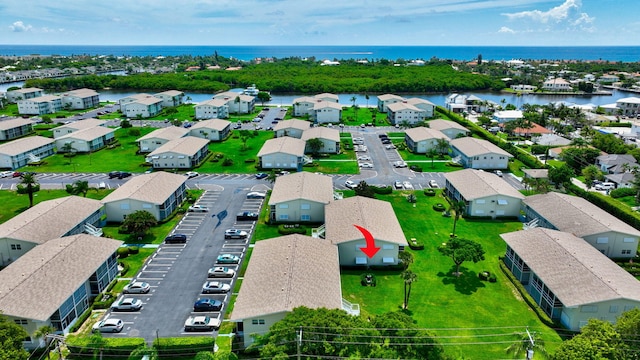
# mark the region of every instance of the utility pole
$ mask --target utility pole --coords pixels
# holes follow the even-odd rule
[[[64,359],[64,358],[61,351],[61,343],[63,343],[65,338],[62,336],[54,334],[47,334],[45,338],[49,338],[56,342],[56,349],[58,353],[59,359],[65,360]]]
[[[534,340],[532,336],[527,327],[526,330],[531,346],[532,347],[527,350],[526,359],[528,360],[532,360],[534,355],[534,351],[533,349],[535,345]]]
[[[302,328],[301,326],[298,333],[297,350],[297,360],[300,360],[301,358],[301,352],[302,334]]]

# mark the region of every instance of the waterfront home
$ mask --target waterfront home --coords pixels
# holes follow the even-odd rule
[[[152,164],[154,169],[191,169],[201,164],[209,154],[209,139],[191,136],[187,136],[171,140],[160,146],[146,156],[146,161]]]
[[[404,101],[404,98],[400,96],[392,94],[385,94],[377,96],[377,108],[379,112],[383,113],[387,113],[388,107],[389,105],[400,102]]]
[[[65,109],[68,108],[76,110],[83,109],[88,109],[97,107],[100,105],[99,94],[94,90],[86,88],[82,88],[74,90],[61,94],[63,106]]]
[[[543,90],[555,92],[561,92],[572,91],[573,89],[570,83],[569,82],[562,78],[552,78],[543,82],[543,87],[542,85]]]
[[[165,107],[175,107],[179,106],[183,104],[184,92],[176,90],[169,90],[154,94],[155,97],[162,99],[161,107]]]
[[[201,102],[194,106],[196,119],[210,119],[217,118],[224,119],[229,117],[229,108],[226,101],[223,99],[212,99]]]
[[[496,111],[491,118],[499,123],[504,123],[512,121],[516,121],[520,120],[524,118],[522,111],[518,110],[505,110],[501,111]]]
[[[500,217],[516,217],[520,214],[521,204],[524,196],[502,178],[495,174],[481,170],[469,169],[452,172],[445,174],[446,183],[445,188],[445,194],[452,201],[463,201],[465,204],[465,214],[470,216],[489,217],[493,219]]]
[[[392,125],[414,125],[421,122],[425,119],[425,111],[414,106],[404,101],[388,104],[387,107],[387,117]]]
[[[301,138],[304,131],[311,128],[311,124],[309,121],[296,119],[289,120],[283,120],[278,122],[274,127],[275,137],[279,137],[286,136],[297,138]]]
[[[219,99],[224,101],[228,107],[228,112],[238,114],[248,114],[253,112],[255,107],[255,96],[246,95],[239,93],[229,91],[213,95],[213,99]]]
[[[25,100],[43,96],[44,94],[42,89],[32,87],[30,88],[24,88],[12,90],[6,92],[6,97],[9,103],[16,103],[20,100]]]
[[[195,123],[189,130],[189,135],[210,140],[211,141],[221,141],[225,139],[230,134],[231,130],[231,122],[226,120],[218,119],[211,119],[207,120],[203,120]]]
[[[621,111],[621,115],[632,116],[636,116],[634,115],[640,114],[640,97],[625,97],[627,98],[622,98],[616,101],[616,108]]]
[[[11,140],[22,137],[30,134],[34,132],[33,127],[34,123],[31,119],[15,118],[8,118],[0,121],[0,141],[4,141]]]
[[[410,98],[406,100],[406,103],[415,107],[423,111],[424,118],[432,118],[434,115],[436,105],[431,102],[425,99],[417,98]]]
[[[163,100],[152,95],[144,94],[140,94],[125,98],[120,100],[121,110],[124,115],[128,118],[147,118],[155,116],[161,112]]]
[[[481,112],[485,110],[486,108],[485,104],[486,102],[480,98],[474,95],[455,94],[455,93],[448,96],[445,100],[445,108],[450,111],[456,113],[462,113]]]
[[[54,154],[54,140],[52,139],[40,136],[29,136],[7,142],[3,144],[0,144],[0,168],[14,170],[24,166],[30,163],[41,161],[41,159],[45,158]]]
[[[450,141],[451,149],[454,157],[459,157],[459,161],[465,168],[482,169],[507,169],[509,158],[514,157],[504,150],[486,140],[469,137],[455,139]]]
[[[61,97],[53,95],[45,95],[41,96],[17,101],[18,107],[18,113],[22,115],[42,115],[53,114],[63,109],[63,105]]]

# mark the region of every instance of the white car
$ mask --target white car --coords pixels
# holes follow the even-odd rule
[[[230,284],[224,283],[217,281],[208,281],[203,284],[202,289],[202,293],[208,294],[211,293],[225,293],[229,292],[230,288]]]
[[[113,311],[137,311],[141,309],[142,307],[142,302],[140,299],[134,298],[124,298],[119,301],[118,301],[111,305],[112,312]]]
[[[358,156],[357,160],[360,161],[371,161],[371,157],[367,155],[360,155],[362,156]]]
[[[403,183],[404,189],[409,190],[413,190],[414,188],[410,181],[404,181]]]
[[[396,149],[396,146],[392,144],[389,144],[388,146],[387,144],[385,148],[389,150],[392,149]]]
[[[98,184],[98,188],[101,189],[106,189],[106,187],[107,187],[105,182],[101,182]]]
[[[397,161],[395,162],[394,162],[393,166],[397,168],[403,168],[407,167],[407,166],[406,162],[402,161]]]
[[[211,278],[233,278],[235,275],[235,270],[231,269],[227,267],[219,266],[211,268],[208,271],[208,277]]]
[[[246,196],[247,199],[264,199],[266,196],[266,194],[262,192],[249,192]]]
[[[13,175],[14,171],[4,171],[0,173],[0,177],[2,178],[11,177]]]
[[[113,333],[120,332],[123,328],[123,321],[120,319],[113,318],[109,318],[98,322],[93,325],[92,330],[96,331],[108,333]]]
[[[495,170],[495,174],[499,177],[502,177],[503,176],[503,172],[500,170]]]
[[[362,137],[355,137],[351,140],[356,141],[364,141],[364,138]]]
[[[348,179],[345,183],[345,187],[352,189],[356,188],[358,184],[356,182],[349,180]]]
[[[366,163],[361,163],[359,164],[360,168],[367,169],[372,169],[374,167],[372,163],[364,162]]]
[[[124,287],[122,292],[125,294],[141,294],[148,293],[150,290],[150,286],[148,283],[139,281],[135,281],[130,283]]]
[[[438,183],[434,180],[430,180],[429,182],[429,186],[432,188],[439,188],[439,187]]]
[[[190,212],[207,212],[209,211],[208,207],[201,205],[193,205],[188,208],[189,213]]]
[[[196,177],[200,174],[197,173],[199,172],[191,171],[184,174],[190,179],[194,177]]]

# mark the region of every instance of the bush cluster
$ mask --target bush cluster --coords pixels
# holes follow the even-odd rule
[[[440,212],[442,212],[446,210],[446,208],[444,204],[441,203],[437,203],[432,206],[433,210]]]
[[[372,186],[374,193],[383,195],[390,194],[392,193],[393,189],[391,186],[382,187]]]
[[[479,273],[478,275],[480,279],[484,281],[495,282],[497,281],[496,275],[491,273],[488,271],[485,270],[480,272]]]
[[[617,188],[619,189],[615,189],[610,192],[610,196],[613,198],[620,198],[630,196],[635,196],[637,191],[632,188]]]
[[[306,233],[306,227],[302,225],[295,224],[295,225],[282,224],[278,226],[278,232],[283,235],[296,234],[300,234],[305,235]]]
[[[109,292],[105,292],[107,293],[102,293],[98,295],[94,301],[93,306],[94,309],[108,309],[117,298],[116,294]]]
[[[429,188],[428,188],[424,190],[424,195],[427,196],[435,196],[436,194],[436,193],[435,189]]]
[[[410,249],[415,250],[423,250],[424,248],[424,244],[423,242],[413,238],[408,241]]]
[[[417,172],[422,172],[423,170],[421,166],[417,165],[411,165],[410,168],[412,171]]]

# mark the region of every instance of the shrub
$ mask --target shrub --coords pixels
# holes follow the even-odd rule
[[[139,247],[137,246],[129,246],[128,249],[129,254],[133,255],[134,254],[138,254],[139,252]]]
[[[379,194],[390,194],[393,192],[393,188],[391,186],[381,187],[374,186],[373,189],[374,193]]]
[[[619,189],[615,189],[610,192],[610,196],[613,198],[619,198],[629,196],[634,196],[636,195],[636,191],[632,188],[617,188]]]
[[[96,298],[93,304],[93,308],[96,309],[108,309],[111,305],[117,298],[115,294],[107,292],[108,293],[101,294],[97,297]]]
[[[434,211],[442,212],[446,210],[445,205],[444,205],[441,203],[437,203],[432,206]]]
[[[458,163],[452,162],[448,162],[447,161],[446,166],[452,167],[461,168],[463,167],[463,165]]]
[[[90,315],[91,315],[93,309],[91,306],[80,315],[74,325],[70,328],[70,332],[74,332],[78,331],[83,324]]]
[[[435,190],[431,188],[428,188],[424,190],[424,195],[429,196],[434,196],[436,195],[436,191]]]
[[[122,269],[120,273],[121,276],[124,276],[129,271],[130,267],[128,264],[128,263],[123,262],[119,262],[119,265]]]
[[[377,285],[377,281],[375,275],[372,273],[364,273],[366,274],[361,274],[361,285],[364,286],[371,286],[375,287]]]
[[[306,227],[301,225],[292,225],[282,224],[278,226],[278,232],[283,235],[296,234],[300,234],[305,235],[306,233]]]
[[[423,170],[421,166],[417,165],[411,165],[410,168],[412,171],[417,172],[422,172]]]
[[[223,162],[222,161],[222,166],[232,166],[233,164],[233,159],[229,158],[225,158]]]
[[[128,257],[129,253],[129,251],[128,247],[121,247],[117,249],[117,253],[118,257],[122,259]]]
[[[488,281],[489,279],[492,275],[489,271],[484,270],[484,271],[479,272],[478,276],[479,276],[480,279],[484,281]]]
[[[141,133],[139,128],[130,128],[128,131],[128,135],[133,136],[140,136]]]
[[[489,282],[493,283],[497,282],[497,279],[495,274],[491,274],[489,278]]]
[[[417,202],[417,198],[416,198],[415,194],[411,193],[413,194],[409,194],[406,198],[409,203],[415,203]]]
[[[420,241],[414,238],[411,238],[408,243],[409,243],[409,247],[413,250],[423,250],[424,248],[424,244]]]
[[[254,158],[247,158],[249,159],[245,159],[244,162],[247,163],[255,163],[256,161],[256,159]]]

